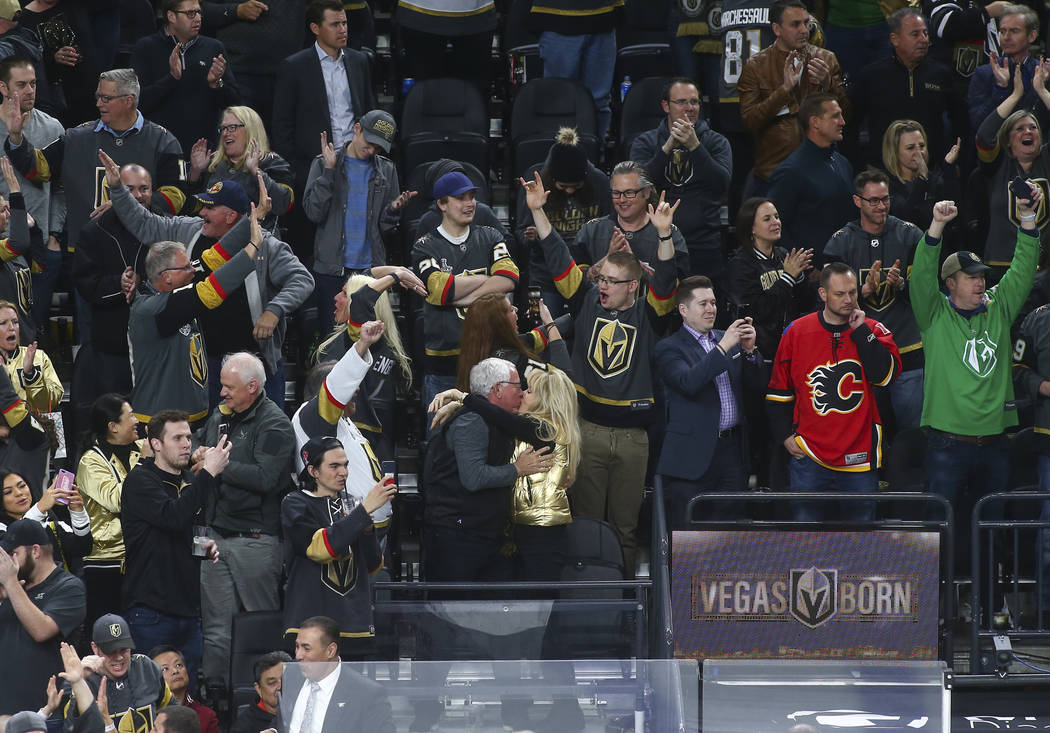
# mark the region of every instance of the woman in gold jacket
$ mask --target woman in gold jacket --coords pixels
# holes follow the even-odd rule
[[[92,405],[90,421],[90,441],[79,463],[76,480],[89,516],[94,544],[92,553],[84,559],[85,582],[87,593],[87,615],[85,621],[89,627],[98,617],[106,613],[119,613],[122,608],[122,566],[124,558],[124,546],[120,522],[121,494],[124,480],[142,455],[145,441],[137,440],[138,421],[126,399],[114,392],[99,397]]]
[[[64,389],[48,355],[33,342],[27,346],[20,345],[19,339],[20,331],[18,311],[14,303],[0,299],[0,352],[15,391],[35,413],[45,413],[57,410],[64,393]]]

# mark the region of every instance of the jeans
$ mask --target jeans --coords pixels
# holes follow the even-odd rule
[[[746,490],[748,477],[739,458],[741,452],[742,426],[738,426],[734,432],[718,440],[717,447],[711,463],[704,474],[694,481],[668,476],[664,480],[666,503],[666,517],[669,530],[689,528],[691,516],[687,514],[688,503],[696,496],[720,492],[738,492]],[[696,506],[693,514],[699,521],[732,517],[733,503],[726,501],[704,501]]]
[[[855,77],[858,72],[867,65],[888,55],[890,50],[886,25],[882,23],[870,27],[848,28],[826,23],[824,27],[825,47],[836,55],[845,78]]]
[[[832,470],[819,464],[807,456],[799,458],[792,457],[789,464],[790,488],[791,492],[825,492],[834,491],[861,494],[876,493],[878,485],[877,471],[871,470],[857,472]],[[871,521],[874,517],[874,506],[867,502],[841,502],[838,514],[830,513],[825,510],[827,502],[811,501],[798,502],[794,509],[795,519],[801,521],[822,521],[829,513],[831,518],[847,519],[857,521]]]
[[[920,426],[923,401],[923,389],[924,369],[914,369],[902,373],[889,385],[889,394],[896,421],[896,427],[898,432]]]
[[[202,653],[202,636],[200,619],[196,617],[169,616],[146,607],[137,606],[127,610],[125,614],[136,649],[139,653],[148,654],[150,650],[157,646],[170,644],[181,651],[185,661],[191,690],[196,694],[197,672],[200,665]]]
[[[278,592],[281,576],[282,563],[280,542],[276,536],[265,535],[258,538],[242,537],[220,538],[216,540],[220,554],[218,563],[201,562],[201,596],[204,643],[204,672],[207,680],[225,680],[229,671],[229,661],[233,615],[241,611],[271,611],[280,609]]]
[[[544,76],[579,80],[588,88],[596,104],[599,141],[603,141],[611,122],[611,91],[616,54],[616,35],[614,30],[600,34],[565,35],[549,31],[541,32],[539,40],[539,51],[544,64]]]
[[[938,494],[948,500],[952,506],[956,530],[955,549],[955,564],[957,577],[968,577],[970,568],[970,550],[971,544],[970,529],[974,505],[979,498],[987,494],[1004,491],[1008,485],[1010,463],[1008,442],[1005,437],[1000,436],[982,446],[958,440],[940,431],[932,430],[928,434],[925,467],[928,492]],[[1002,513],[1002,505],[990,507],[992,513]],[[986,514],[986,518],[994,518],[993,514]]]

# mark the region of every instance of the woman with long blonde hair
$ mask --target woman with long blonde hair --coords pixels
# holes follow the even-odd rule
[[[361,384],[357,397],[354,422],[365,435],[379,460],[393,460],[395,435],[392,429],[394,409],[399,380],[393,378],[393,364],[401,375],[400,384],[406,391],[412,384],[411,360],[404,347],[387,291],[396,285],[425,295],[425,286],[409,268],[384,266],[373,268],[371,277],[363,274],[352,274],[334,300],[334,320],[337,326],[318,347],[315,357],[317,361],[339,360],[359,338],[361,324],[374,320],[381,320],[385,327],[384,335],[370,350],[373,358],[371,367]]]
[[[958,169],[956,165],[961,142],[960,138],[945,154],[942,160],[931,168],[926,131],[918,121],[907,119],[900,119],[891,123],[884,134],[882,142],[882,157],[885,168],[890,174],[889,190],[891,197],[891,212],[895,217],[914,224],[923,230],[927,229],[932,221],[932,211],[934,203],[941,200],[956,200],[960,198]]]
[[[260,172],[272,205],[271,210],[263,222],[263,227],[272,231],[279,217],[290,210],[294,199],[293,188],[294,176],[289,163],[271,149],[263,121],[255,110],[246,106],[232,106],[224,109],[218,129],[218,148],[214,151],[208,151],[208,141],[202,138],[195,143],[190,152],[190,168],[188,176],[190,187],[206,190],[218,182],[231,180],[241,184],[251,201],[257,201],[259,192],[258,176]],[[187,205],[197,206],[195,197],[188,197]],[[182,213],[197,213],[195,210]]]

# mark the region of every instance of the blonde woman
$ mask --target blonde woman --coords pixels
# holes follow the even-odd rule
[[[293,173],[287,161],[271,150],[264,124],[256,111],[246,106],[232,106],[224,109],[219,126],[218,150],[209,151],[207,140],[202,138],[193,145],[190,155],[190,168],[188,176],[191,187],[204,191],[219,182],[230,180],[238,182],[245,190],[251,200],[258,200],[258,185],[256,172],[261,170],[266,188],[272,202],[272,209],[263,222],[264,228],[272,230],[280,216],[288,212],[293,204]],[[187,199],[187,206],[198,206],[192,196]],[[182,213],[197,213],[194,209]]]
[[[956,200],[960,198],[959,175],[956,163],[958,158],[961,138],[945,154],[942,162],[930,169],[927,135],[922,125],[914,120],[902,119],[891,123],[884,134],[882,142],[882,157],[884,165],[890,176],[891,213],[896,217],[914,224],[925,231],[932,221],[932,209],[935,202],[942,200]]]
[[[372,363],[355,399],[356,407],[354,422],[367,437],[379,461],[394,459],[394,434],[391,428],[398,383],[395,372],[400,373],[402,386],[408,390],[412,381],[411,361],[406,352],[386,290],[397,285],[425,296],[426,291],[422,282],[409,268],[385,266],[373,268],[371,277],[361,274],[352,275],[334,299],[334,320],[337,327],[317,349],[317,361],[339,360],[359,338],[361,325],[373,320],[381,320],[385,327],[383,338],[371,347]]]

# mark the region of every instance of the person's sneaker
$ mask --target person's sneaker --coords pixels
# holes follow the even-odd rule
[[[584,730],[585,724],[584,716],[577,699],[555,699],[546,717],[535,726],[535,733],[571,733]]]

